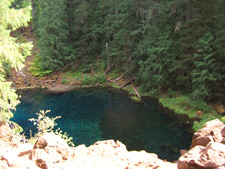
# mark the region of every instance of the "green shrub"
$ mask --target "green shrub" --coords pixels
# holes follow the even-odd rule
[[[104,84],[106,81],[106,76],[103,74],[99,74],[101,75],[97,75],[96,79],[97,77],[97,82],[101,82],[99,83]]]
[[[118,70],[112,70],[114,71],[110,71],[108,74],[110,77],[115,79],[119,77],[120,75],[121,77],[121,75]]]
[[[170,97],[164,98],[163,97],[159,99],[162,104],[166,107],[169,107],[170,109],[174,109],[175,113],[182,114],[187,114],[190,118],[197,117],[196,114],[197,111],[201,110],[203,112],[203,116],[202,114],[200,121],[195,121],[193,125],[193,130],[196,131],[202,128],[205,123],[211,120],[216,119],[220,119],[221,121],[225,120],[222,115],[217,114],[205,101],[201,100],[193,100],[188,96],[177,96],[179,97],[175,97],[169,98]]]
[[[102,85],[103,84],[106,82],[106,76],[101,74],[102,75],[94,75],[96,76],[86,75],[86,73],[83,77],[82,84],[85,85],[94,85],[98,83],[99,81]]]
[[[37,126],[38,131],[36,135],[35,136],[30,138],[31,140],[31,141],[38,137],[46,132],[52,132],[59,136],[67,142],[70,146],[74,146],[73,142],[72,141],[72,137],[69,137],[67,133],[65,132],[64,134],[59,128],[55,130],[54,129],[57,124],[55,121],[57,119],[61,118],[61,116],[53,117],[51,118],[45,115],[51,111],[49,110],[45,111],[41,109],[39,113],[35,113],[38,115],[38,119],[32,118],[28,120],[34,123],[33,124]]]
[[[221,119],[219,120],[223,121],[223,116],[218,114],[214,111],[211,112],[213,113],[206,113],[202,115],[204,116],[201,116],[201,120],[200,121],[196,121],[193,123],[193,127],[194,131],[196,131],[202,128],[205,123],[211,120],[217,119]]]
[[[97,80],[97,79],[94,75],[93,77],[89,75],[84,74],[86,75],[83,76],[82,85],[92,85],[96,84]]]
[[[30,70],[32,75],[34,76],[38,76],[42,77],[47,75],[53,72],[50,70],[43,70],[41,66],[40,56],[38,55],[36,55],[32,62],[30,64],[31,66],[29,70]]]
[[[159,100],[164,106],[170,108],[170,109],[174,109],[176,113],[181,114],[186,114],[190,117],[195,117],[196,112],[200,110],[204,112],[204,113],[208,113],[212,110],[211,109],[207,104],[207,103],[202,100],[197,100],[195,101],[193,100],[188,96],[181,95],[177,97],[165,97],[167,98],[161,97]]]
[[[96,73],[104,73],[107,67],[106,63],[102,58],[101,60],[97,60],[94,64],[93,62],[93,68]]]
[[[62,78],[61,83],[61,84],[68,85],[70,83],[66,78]]]
[[[82,76],[83,73],[81,69],[80,71],[79,68],[77,71],[73,73],[73,78],[75,78],[75,80],[80,80]]]

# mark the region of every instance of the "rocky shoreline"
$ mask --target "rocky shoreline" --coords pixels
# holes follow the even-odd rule
[[[33,145],[29,143],[23,143],[17,140],[12,134],[8,124],[4,122],[0,122],[0,168],[4,169],[8,168],[17,169],[23,169],[27,168],[32,169],[38,168],[47,169],[66,169],[70,168],[75,169],[107,169],[111,168],[115,169],[137,169],[141,168],[156,169],[225,169],[225,126],[220,120],[212,120],[214,121],[207,122],[202,129],[198,131],[194,134],[190,150],[182,150],[180,151],[182,155],[177,161],[172,163],[161,160],[156,154],[150,153],[143,151],[127,151],[126,146],[119,141],[109,140],[103,141],[99,141],[88,147],[82,145],[75,147],[69,147],[66,142],[56,135],[52,133],[45,133],[37,139],[36,143]]]

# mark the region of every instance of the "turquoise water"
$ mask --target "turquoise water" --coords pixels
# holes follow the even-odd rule
[[[112,139],[119,140],[125,144],[128,150],[146,150],[147,152],[158,153],[159,158],[168,160],[169,161],[177,160],[180,156],[179,151],[181,149],[188,149],[191,141],[191,135],[187,131],[187,126],[179,126],[178,121],[162,114],[162,109],[157,102],[146,100],[146,105],[132,101],[126,94],[119,90],[108,88],[97,88],[93,89],[86,89],[78,90],[57,94],[48,93],[43,90],[28,90],[19,92],[21,104],[18,105],[13,120],[23,127],[28,137],[31,129],[34,132],[36,132],[35,126],[28,119],[37,117],[36,113],[40,110],[51,110],[49,117],[62,116],[61,118],[56,120],[58,128],[59,127],[73,137],[73,141],[75,145],[84,144],[88,146],[99,140]]]

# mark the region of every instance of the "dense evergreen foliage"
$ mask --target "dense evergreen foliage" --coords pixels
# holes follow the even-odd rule
[[[225,64],[225,0],[220,0],[216,1],[210,0],[183,0],[179,1],[173,0],[158,1],[148,0],[80,0],[37,0],[34,4],[36,8],[34,21],[35,29],[37,33],[41,59],[42,68],[44,71],[49,70],[53,71],[65,68],[65,66],[76,69],[79,65],[87,65],[94,62],[99,56],[104,57],[105,61],[109,63],[111,68],[118,69],[130,77],[135,78],[137,83],[141,86],[144,91],[160,94],[172,89],[176,91],[181,90],[191,94],[189,95],[194,99],[202,99],[206,100],[213,99],[222,98],[225,91],[224,75],[225,71],[224,62]]]
[[[13,115],[11,110],[14,110],[16,105],[19,103],[17,93],[16,95],[15,90],[11,89],[11,82],[5,81],[7,69],[11,68],[15,68],[17,70],[21,70],[23,66],[23,63],[28,55],[30,55],[30,50],[33,46],[29,43],[20,43],[16,42],[16,38],[10,37],[11,30],[15,30],[22,26],[26,26],[31,17],[30,12],[31,8],[30,7],[22,9],[17,10],[13,8],[10,8],[11,4],[11,0],[0,0],[0,119],[7,120]]]
[[[65,64],[68,58],[73,58],[73,56],[71,56],[71,50],[70,46],[68,42],[68,37],[69,33],[68,24],[67,20],[68,20],[67,10],[65,0],[41,0],[40,2],[43,7],[40,14],[38,22],[39,27],[38,28],[38,32],[40,39],[39,37],[38,45],[41,50],[40,49],[41,61],[41,65],[43,69],[53,70],[57,70],[63,67]]]

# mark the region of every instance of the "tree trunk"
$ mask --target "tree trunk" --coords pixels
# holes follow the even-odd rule
[[[107,61],[108,69],[107,67],[108,71],[111,69],[110,66],[109,55],[108,46],[108,42],[106,42],[106,49]]]
[[[34,19],[36,14],[35,7],[34,0],[31,0],[32,10],[32,16]]]
[[[192,13],[191,9],[192,5],[192,0],[189,0],[186,7],[186,21],[189,21],[191,19]]]

